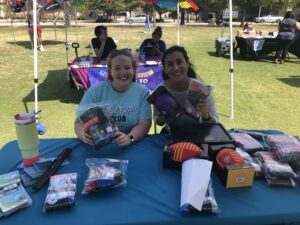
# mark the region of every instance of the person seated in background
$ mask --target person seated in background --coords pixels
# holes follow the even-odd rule
[[[103,26],[96,26],[94,31],[96,38],[93,38],[91,41],[91,46],[94,50],[95,54],[99,59],[103,59],[105,60],[108,56],[110,52],[111,51],[117,48],[117,46],[114,41],[111,37],[108,37],[107,31],[107,27]]]
[[[108,102],[107,105],[107,109],[111,116],[111,120],[118,126],[119,130],[116,134],[112,142],[120,146],[126,146],[143,138],[150,130],[152,118],[151,111],[151,107],[147,100],[149,96],[149,91],[145,85],[137,83],[135,80],[136,68],[136,62],[131,54],[128,50],[122,49],[124,50],[112,50],[109,55],[107,61],[108,69],[108,79],[89,88],[85,93],[79,105],[82,106],[94,103]],[[91,137],[87,133],[83,123],[78,116],[74,124],[74,129],[77,136],[80,139],[85,143],[92,145]]]
[[[180,46],[172,46],[164,52],[162,59],[163,70],[162,75],[164,82],[160,85],[165,87],[180,106],[185,109],[185,113],[176,119],[170,124],[168,124],[169,127],[176,126],[176,127],[187,126],[197,123],[215,123],[219,121],[219,118],[216,112],[213,96],[211,92],[212,88],[210,85],[204,83],[202,80],[198,79],[185,49]],[[158,125],[163,126],[166,122],[166,117],[155,108],[155,120]],[[198,95],[191,96],[193,92],[198,89],[204,90],[208,95],[205,97]],[[194,114],[200,114],[200,117],[195,117]]]
[[[162,39],[161,41],[162,33],[162,29],[159,25],[158,27],[156,27],[152,34],[152,38],[145,39],[142,43],[140,47],[140,51],[145,53],[145,55],[146,57],[157,56],[161,57],[165,51],[166,49],[166,45],[164,41]]]
[[[256,32],[253,26],[252,22],[248,22],[244,25],[243,30],[243,32],[250,33],[255,33]]]

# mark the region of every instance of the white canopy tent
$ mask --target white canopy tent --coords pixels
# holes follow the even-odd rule
[[[232,0],[229,0],[228,5],[229,3],[229,13],[230,11],[229,17],[230,39],[230,66],[229,70],[230,74],[230,117],[232,120],[234,117],[234,76],[233,55],[233,41],[232,20]],[[37,71],[38,67],[37,46],[37,33],[36,26],[37,17],[36,19],[37,13],[37,0],[32,0],[33,2],[33,10],[34,32],[33,38],[34,48],[34,72],[35,104],[35,113],[39,112],[38,111],[38,75]],[[178,14],[177,23],[177,43],[179,46],[180,42],[180,31],[179,26],[180,28],[179,19],[179,0],[175,0],[177,3],[177,16]],[[66,55],[66,59],[68,65],[68,45],[67,26],[67,22],[65,17],[65,35]],[[64,5],[64,11],[66,15],[66,2]]]

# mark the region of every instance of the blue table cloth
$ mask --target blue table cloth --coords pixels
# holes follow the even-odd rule
[[[213,174],[215,194],[221,211],[218,215],[182,215],[179,210],[180,200],[181,172],[176,170],[162,168],[162,153],[165,141],[165,137],[158,135],[151,135],[132,145],[122,148],[110,145],[97,152],[77,139],[40,139],[40,156],[45,157],[57,156],[65,147],[70,147],[74,150],[69,158],[70,164],[59,169],[56,174],[72,172],[77,172],[79,175],[76,199],[77,205],[72,208],[45,214],[42,210],[47,190],[47,185],[37,192],[27,188],[34,204],[7,217],[0,218],[0,225],[52,225],[56,224],[71,225],[86,225],[103,224],[107,225],[132,224],[209,224],[239,224],[253,224],[300,223],[300,192],[299,181],[295,188],[272,187],[267,185],[264,179],[254,181],[254,185],[248,188],[226,189],[220,181],[218,177]],[[126,187],[112,189],[102,192],[93,193],[89,195],[80,195],[87,175],[88,169],[85,163],[85,159],[90,157],[103,157],[129,160],[128,175],[128,183]],[[6,173],[15,170],[21,161],[21,155],[18,149],[16,141],[12,141],[4,146],[0,153],[0,174]]]

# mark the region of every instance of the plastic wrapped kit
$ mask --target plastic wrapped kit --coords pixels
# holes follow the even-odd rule
[[[123,186],[127,184],[127,172],[128,160],[120,160],[104,158],[86,158],[86,164],[89,168],[89,172],[88,177],[84,184],[84,188],[83,189],[82,194],[88,194],[92,192],[105,190],[118,187]]]

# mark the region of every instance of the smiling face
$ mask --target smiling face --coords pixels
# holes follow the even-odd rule
[[[170,81],[173,82],[177,82],[182,81],[188,79],[187,73],[188,75],[188,69],[190,66],[189,62],[186,61],[182,53],[178,51],[174,51],[165,57],[164,64],[164,71],[168,76]]]
[[[117,91],[125,91],[133,80],[135,75],[135,73],[132,60],[131,58],[125,55],[119,55],[111,59],[110,73],[112,80],[112,84],[113,88]]]
[[[159,42],[159,41],[161,38],[161,33],[155,32],[152,34],[152,40],[155,42]]]

